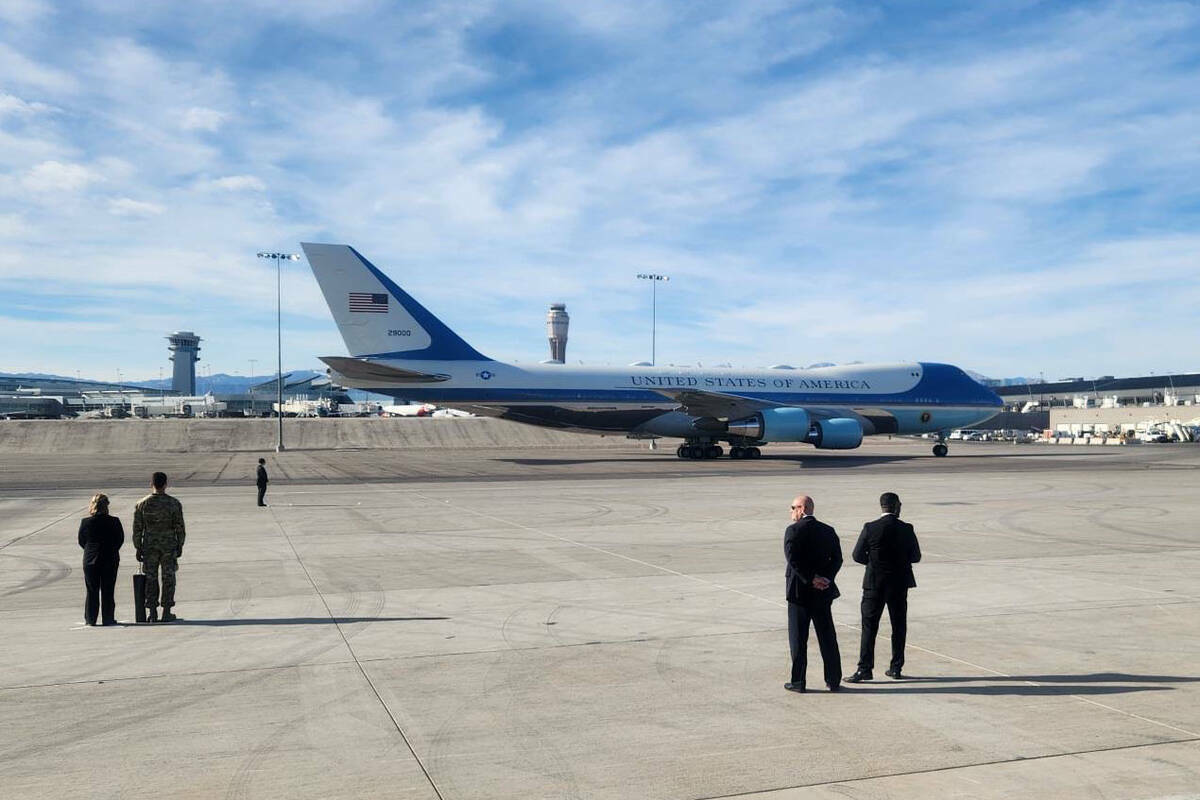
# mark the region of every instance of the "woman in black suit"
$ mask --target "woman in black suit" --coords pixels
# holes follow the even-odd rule
[[[108,514],[109,500],[105,494],[96,494],[90,501],[90,516],[81,520],[78,535],[78,542],[83,551],[83,570],[86,589],[85,612],[85,623],[90,626],[96,625],[98,612],[102,611],[102,625],[116,625],[114,591],[119,563],[119,550],[124,540],[124,532],[120,519]]]

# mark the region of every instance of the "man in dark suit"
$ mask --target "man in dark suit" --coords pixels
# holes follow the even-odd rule
[[[882,516],[865,524],[853,552],[854,561],[866,565],[861,606],[862,628],[858,670],[846,680],[855,683],[873,679],[875,641],[883,610],[886,605],[891,625],[891,660],[886,675],[895,679],[901,678],[906,637],[907,590],[916,586],[912,564],[920,561],[921,553],[913,527],[899,518],[901,504],[898,495],[888,491],[880,496]]]
[[[265,467],[265,458],[259,458],[257,468],[256,483],[258,491],[258,496],[257,505],[260,507],[266,507],[265,496],[269,479]]]
[[[832,601],[841,595],[833,580],[844,562],[835,529],[813,517],[814,504],[810,497],[802,495],[795,498],[791,506],[792,523],[785,531],[784,543],[786,591],[789,627],[789,641],[792,660],[791,679],[785,686],[788,691],[805,692],[808,635],[810,621],[816,633],[824,668],[824,679],[830,691],[838,691],[842,676],[838,644],[831,609]]]

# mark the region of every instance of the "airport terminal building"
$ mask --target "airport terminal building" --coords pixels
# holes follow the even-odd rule
[[[1014,419],[1035,420],[1029,426],[1039,428],[1052,435],[1120,434],[1156,428],[1194,427],[1200,424],[1200,373],[1173,373],[1164,375],[1121,378],[1106,376],[1094,379],[1077,378],[1057,381],[991,387],[1006,401],[1006,411],[986,424],[992,430],[1018,427],[1005,423]]]

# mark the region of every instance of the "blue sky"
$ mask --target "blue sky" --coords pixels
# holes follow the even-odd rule
[[[352,243],[485,354],[525,362],[547,357],[543,317],[549,302],[566,302],[572,319],[568,357],[591,363],[624,363],[649,357],[650,291],[637,272],[668,273],[658,293],[658,361],[746,366],[911,359],[948,361],[990,375],[1066,376],[1200,370],[1196,331],[1200,286],[1200,9],[1195,3],[368,2],[5,2],[0,5],[0,371],[45,371],[101,378],[154,378],[166,365],[165,332],[189,328],[203,336],[202,370],[265,373],[274,362],[274,273],[257,250],[298,250],[302,239]],[[283,276],[285,369],[320,367],[314,356],[345,352],[307,266],[299,261]]]

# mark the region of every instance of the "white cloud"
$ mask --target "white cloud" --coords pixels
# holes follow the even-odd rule
[[[38,90],[56,92],[70,90],[76,86],[76,80],[70,73],[32,60],[5,43],[0,43],[0,75],[5,75],[5,82],[9,87],[16,86],[28,87]]]
[[[210,132],[214,132],[218,130],[229,115],[213,109],[200,107],[193,107],[188,109],[183,113],[180,123],[181,128],[188,131],[198,130]]]
[[[102,176],[93,170],[80,164],[48,160],[32,167],[22,179],[22,184],[31,191],[42,193],[73,193],[85,188],[91,183],[102,180]]]
[[[154,203],[136,200],[125,197],[111,199],[108,204],[109,213],[115,216],[137,218],[143,218],[157,216],[161,214],[166,210],[164,206]]]
[[[221,190],[233,192],[247,191],[256,192],[262,192],[266,190],[266,184],[259,178],[252,175],[232,175],[204,182],[200,186]]]
[[[965,161],[954,166],[958,183],[966,195],[987,199],[1051,201],[1062,200],[1074,192],[1086,188],[1086,182],[1096,168],[1104,163],[1107,154],[1102,148],[1085,146],[1045,145],[1023,140],[999,147],[986,147],[970,154]]]
[[[29,233],[31,228],[22,215],[16,214],[0,214],[0,238],[14,239],[25,235]]]
[[[49,4],[40,0],[5,0],[0,6],[0,19],[12,25],[25,26],[40,20],[51,13],[51,8]]]
[[[847,4],[766,2],[740,7],[651,2],[560,7],[547,2],[391,4],[365,0],[351,12],[313,0],[286,7],[266,1],[203,10],[147,5],[134,20],[118,6],[83,4],[70,29],[44,14],[0,49],[0,74],[13,77],[0,99],[0,215],[37,203],[38,213],[0,216],[0,278],[18,281],[52,278],[88,294],[185,291],[190,302],[167,310],[235,352],[251,338],[227,317],[273,308],[273,275],[261,273],[252,253],[312,238],[352,242],[490,354],[542,357],[541,324],[546,300],[567,300],[575,316],[574,357],[621,362],[646,354],[649,300],[631,276],[647,269],[672,274],[670,288],[658,295],[660,357],[756,363],[931,356],[1009,374],[1077,359],[1097,359],[1096,373],[1123,369],[1105,359],[1126,349],[1090,346],[1089,308],[1110,315],[1114,294],[1167,299],[1147,276],[1160,275],[1177,309],[1200,287],[1189,268],[1199,245],[1171,232],[1195,229],[1194,189],[1200,170],[1200,117],[1191,98],[1197,70],[1189,52],[1198,13],[1181,5],[1101,3],[1062,13],[1042,6],[1021,15],[976,10],[946,14],[908,46],[893,47],[913,18]],[[315,284],[301,263],[285,293],[285,313],[337,338]],[[304,57],[247,61],[247,48],[283,25],[305,42]],[[1172,322],[1147,304],[1115,305],[1131,339],[1158,336]],[[138,219],[133,238],[112,214]],[[72,281],[86,257],[90,284]],[[804,298],[799,319],[785,298]],[[103,182],[97,202],[85,191]]]
[[[38,102],[29,102],[10,94],[0,92],[0,118],[10,116],[26,118],[34,115],[51,111],[52,107],[44,103]]]

